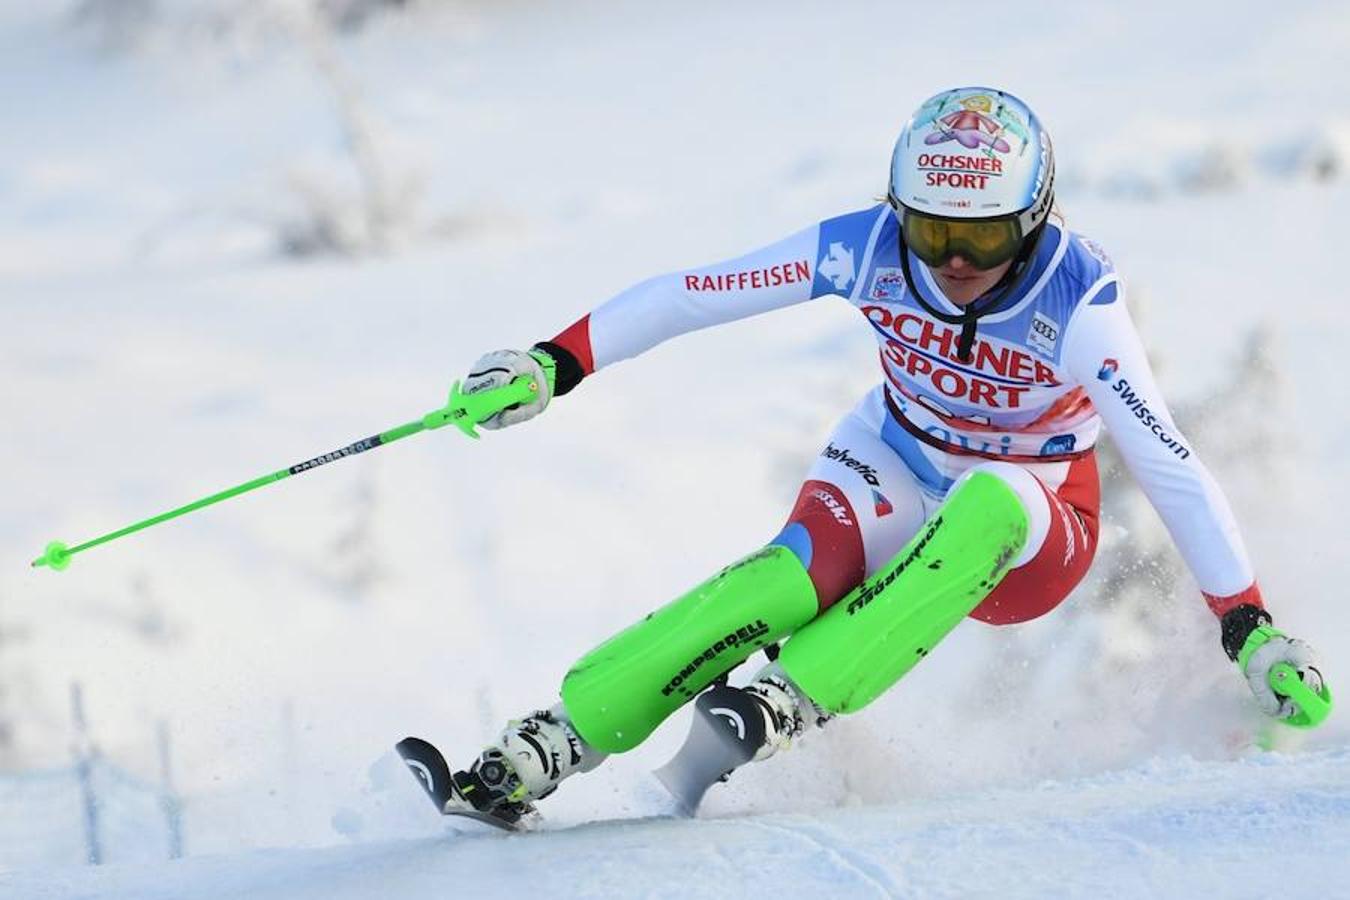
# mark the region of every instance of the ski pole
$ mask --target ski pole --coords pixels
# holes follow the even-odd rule
[[[535,380],[523,375],[500,388],[469,394],[461,391],[459,381],[453,384],[447,405],[424,415],[419,419],[355,442],[341,448],[219,492],[180,507],[71,547],[59,541],[49,542],[41,556],[31,562],[32,567],[46,566],[56,571],[64,571],[73,555],[133,533],[343,458],[382,446],[420,432],[453,424],[469,437],[477,439],[476,425],[511,406],[528,401],[538,394],[539,386]]]

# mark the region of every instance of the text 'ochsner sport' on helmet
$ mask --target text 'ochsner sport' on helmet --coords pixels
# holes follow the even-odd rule
[[[905,241],[916,256],[931,266],[941,266],[954,255],[961,255],[977,268],[989,269],[1016,256],[1026,238],[1046,220],[1053,203],[1054,157],[1050,137],[1028,105],[1013,95],[991,88],[968,87],[945,91],[924,102],[901,131],[892,156],[888,199],[902,219]]]

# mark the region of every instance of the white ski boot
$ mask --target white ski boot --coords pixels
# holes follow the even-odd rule
[[[551,794],[562,780],[574,773],[593,770],[606,756],[591,748],[578,736],[560,704],[549,710],[538,711],[522,719],[511,721],[495,742],[487,747],[467,770],[453,773],[455,796],[451,801],[471,808],[479,813],[497,818],[513,827],[524,827],[539,817],[532,802]]]
[[[751,759],[755,761],[766,759],[791,745],[792,741],[804,732],[808,724],[823,725],[830,717],[821,712],[792,682],[777,663],[771,663],[759,672],[752,681],[741,690],[757,701],[764,720],[764,740]]]

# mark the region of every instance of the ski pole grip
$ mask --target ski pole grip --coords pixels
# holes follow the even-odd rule
[[[1315,691],[1303,682],[1297,669],[1287,663],[1278,663],[1272,667],[1268,676],[1268,682],[1272,690],[1278,695],[1289,698],[1297,707],[1297,713],[1282,721],[1295,727],[1312,728],[1321,724],[1330,714],[1333,704],[1329,687],[1324,683],[1319,691]]]
[[[508,408],[531,401],[539,394],[540,386],[536,380],[528,376],[520,376],[502,387],[471,393],[465,393],[457,380],[452,386],[448,404],[443,408],[432,412],[423,417],[422,424],[428,430],[439,428],[447,424],[453,424],[469,437],[478,438],[475,426]]]

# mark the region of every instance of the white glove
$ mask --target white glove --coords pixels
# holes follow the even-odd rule
[[[1247,657],[1243,673],[1261,709],[1269,715],[1279,718],[1288,718],[1298,713],[1297,705],[1289,698],[1279,695],[1270,687],[1269,676],[1272,668],[1280,663],[1287,663],[1296,669],[1304,684],[1316,693],[1322,692],[1323,682],[1316,653],[1310,645],[1300,640],[1290,638],[1268,627],[1257,629],[1253,637],[1263,632],[1267,639],[1258,645]]]
[[[530,402],[509,407],[479,423],[484,428],[495,430],[520,423],[536,416],[546,408],[552,396],[554,361],[541,350],[527,352],[512,350],[499,350],[485,354],[474,363],[461,388],[467,394],[503,387],[518,377],[526,376],[535,380],[539,386],[538,394]]]

